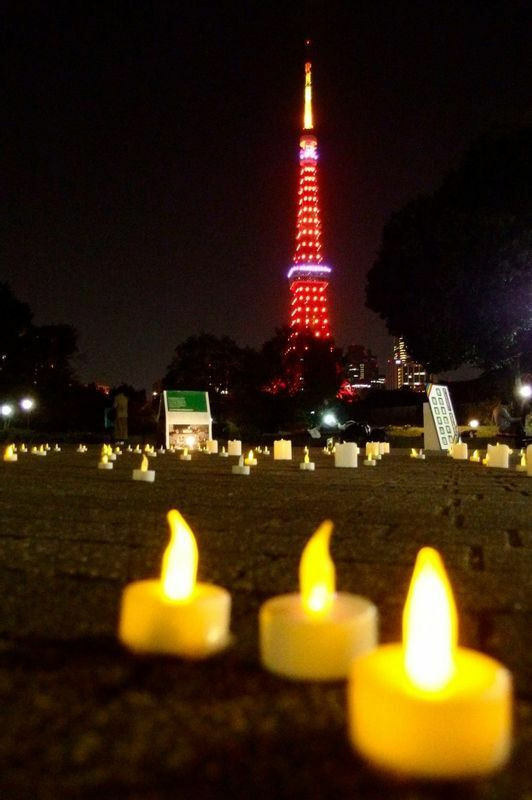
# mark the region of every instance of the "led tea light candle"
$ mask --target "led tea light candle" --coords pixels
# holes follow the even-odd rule
[[[240,440],[228,440],[227,449],[229,456],[235,456],[240,457],[242,454],[242,444]]]
[[[103,454],[105,455],[102,455],[99,463],[98,464],[98,469],[103,470],[112,470],[114,466],[113,462],[108,460],[110,459],[109,458],[107,454]]]
[[[134,449],[133,451],[135,454],[139,454],[142,453],[140,446],[137,444]]]
[[[141,465],[139,469],[134,469],[132,473],[132,479],[137,481],[150,482],[154,482],[155,478],[155,471],[149,469],[149,464],[147,456],[144,454],[142,457]]]
[[[418,452],[418,450],[414,448],[411,449],[410,457],[414,459],[425,460],[425,455],[422,450],[421,448]]]
[[[520,460],[518,465],[516,465],[516,471],[521,472],[527,472],[527,460],[526,455],[524,449],[521,449],[521,451],[519,455],[520,456]]]
[[[511,455],[512,451],[508,445],[502,445],[498,444],[494,446],[488,444],[487,455],[487,466],[492,467],[508,469],[509,463],[509,456]]]
[[[308,447],[304,447],[304,457],[303,462],[300,462],[299,469],[305,471],[315,471],[315,462],[311,462],[310,460]]]
[[[171,532],[171,539],[163,557],[161,578],[134,582],[125,587],[122,597],[119,626],[119,637],[122,643],[136,652],[166,654],[195,659],[205,658],[218,652],[226,647],[230,640],[229,628],[230,622],[231,598],[228,591],[212,584],[196,582],[198,552],[195,537],[185,520],[177,510],[170,510],[167,517]]]
[[[54,446],[53,451],[56,452],[61,452],[61,447],[56,443]]]
[[[47,452],[44,445],[39,446],[41,447],[34,446],[31,450],[31,454],[38,456],[43,457],[47,456]]]
[[[250,468],[248,465],[244,465],[244,457],[240,455],[238,465],[232,465],[232,474],[241,475],[250,475]]]
[[[273,454],[274,460],[292,460],[292,445],[291,440],[279,439],[281,440],[275,440],[273,444],[274,445]]]
[[[346,442],[337,445],[334,453],[335,467],[340,468],[358,468],[358,459],[359,449],[356,443]]]
[[[366,458],[369,460],[374,460],[381,459],[380,447],[380,443],[376,442],[366,442]]]
[[[11,444],[6,447],[4,451],[3,458],[3,462],[14,462],[18,461],[18,456],[15,450],[15,446]]]
[[[388,454],[390,454],[390,446],[389,442],[380,442],[379,445],[379,451],[381,455]]]
[[[25,444],[23,442],[20,446],[19,451],[21,453],[26,453],[28,452]]]
[[[181,461],[190,461],[191,459],[191,455],[189,452],[187,447],[186,446],[183,450],[183,451],[179,457]]]
[[[215,440],[208,439],[206,443],[206,450],[208,454],[217,454],[218,452],[218,442],[219,441]]]
[[[263,451],[263,454],[269,456],[271,454],[269,448],[266,446]]]
[[[333,525],[326,520],[312,536],[303,551],[299,567],[300,592],[273,597],[262,605],[259,614],[261,663],[272,672],[291,679],[334,680],[346,678],[352,658],[376,647],[378,615],[376,607],[366,598],[346,593],[337,593],[335,586],[335,568],[329,553],[329,541]]]
[[[457,646],[457,614],[451,589],[440,555],[431,548],[423,548],[418,555],[403,614],[403,643],[383,645],[353,661],[348,692],[350,739],[355,748],[375,766],[407,775],[429,779],[451,779],[485,775],[503,766],[509,756],[511,737],[512,684],[510,673],[500,663],[482,653]]]
[[[246,466],[256,466],[257,464],[257,459],[255,458],[253,450],[250,450],[244,462]]]
[[[225,446],[222,446],[222,449],[220,453],[219,454],[220,457],[224,457],[224,458],[229,456],[229,454],[226,449]]]
[[[474,450],[473,454],[469,459],[470,462],[476,463],[480,463],[480,454],[478,450]]]

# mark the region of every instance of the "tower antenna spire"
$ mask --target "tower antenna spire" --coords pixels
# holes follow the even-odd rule
[[[304,115],[303,130],[313,130],[312,97],[312,87],[311,64],[310,60],[305,62],[305,78],[304,101]],[[310,45],[310,40],[307,40],[307,45]]]

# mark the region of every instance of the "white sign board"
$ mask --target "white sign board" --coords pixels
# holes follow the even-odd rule
[[[447,450],[458,438],[458,429],[448,387],[434,384],[427,384],[427,394],[429,402],[424,408],[424,446],[426,450],[436,449]]]
[[[202,446],[206,446],[207,440],[212,439],[212,425],[208,393],[201,391],[194,391],[172,390],[174,391],[163,391],[165,415],[165,439],[166,447],[174,446],[180,448],[197,449]]]

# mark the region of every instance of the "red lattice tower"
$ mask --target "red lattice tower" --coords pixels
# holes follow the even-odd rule
[[[321,228],[318,185],[318,160],[317,139],[314,133],[312,106],[312,91],[311,62],[306,62],[305,68],[304,115],[299,154],[300,163],[296,242],[293,263],[288,273],[291,296],[290,333],[288,352],[299,350],[298,343],[310,336],[326,340],[331,338],[327,292],[331,268],[323,263],[321,252]]]

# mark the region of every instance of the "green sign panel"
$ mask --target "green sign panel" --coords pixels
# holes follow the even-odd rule
[[[207,404],[207,393],[200,391],[184,391],[174,390],[166,392],[167,404],[167,408],[169,412],[202,412],[206,413],[208,411]]]

